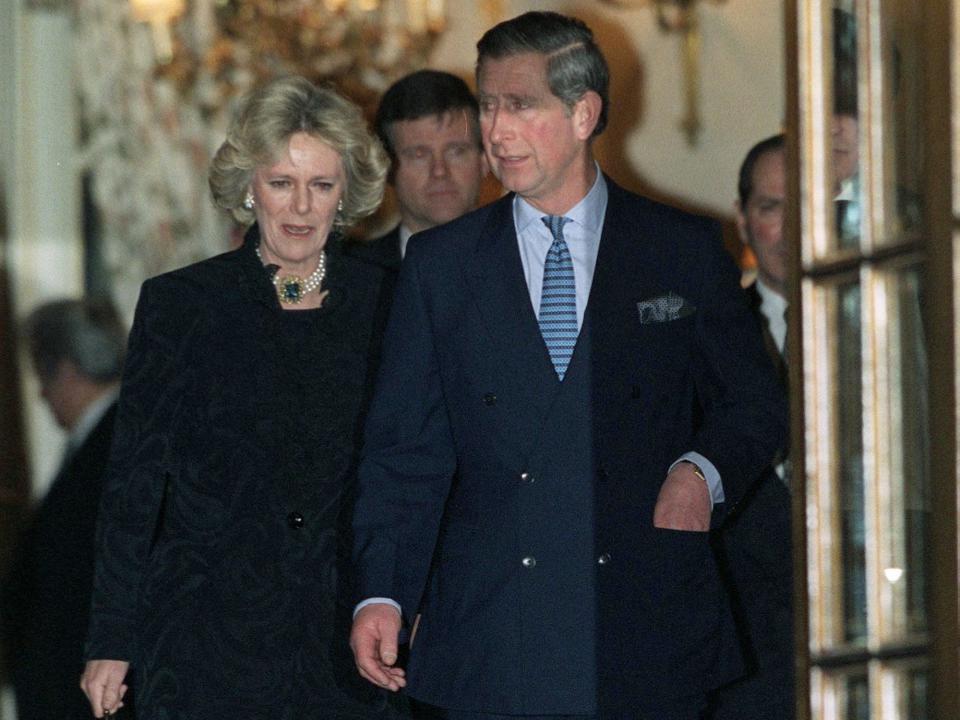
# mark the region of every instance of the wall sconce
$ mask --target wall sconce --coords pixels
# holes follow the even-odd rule
[[[135,21],[148,23],[151,28],[157,61],[162,64],[170,63],[173,56],[173,44],[170,26],[185,10],[185,0],[130,0],[132,15]]]
[[[685,83],[685,113],[679,124],[690,146],[696,146],[702,129],[699,106],[701,38],[698,7],[700,2],[709,2],[719,5],[727,0],[607,0],[612,4],[624,7],[638,7],[642,5],[652,5],[655,11],[658,26],[663,33],[680,33],[682,42],[682,65]]]
[[[661,31],[680,33],[682,42],[682,65],[685,82],[685,114],[679,123],[686,137],[688,145],[697,146],[702,126],[699,104],[700,80],[701,35],[698,8],[699,0],[654,0],[658,25]],[[708,0],[716,4],[720,4],[726,0]]]

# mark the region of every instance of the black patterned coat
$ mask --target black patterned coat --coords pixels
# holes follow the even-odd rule
[[[102,505],[87,659],[123,659],[132,662],[139,718],[248,719],[358,718],[391,715],[385,699],[357,676],[347,645],[350,610],[344,560],[349,539],[340,521],[349,510],[358,426],[379,341],[379,329],[389,287],[382,270],[331,250],[328,254],[328,298],[319,310],[285,311],[279,306],[268,274],[254,253],[258,237],[254,227],[240,249],[147,281],[143,286],[133,326],[120,399],[118,422]]]

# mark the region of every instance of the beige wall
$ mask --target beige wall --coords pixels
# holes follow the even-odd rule
[[[79,181],[75,160],[77,125],[74,115],[74,93],[71,83],[72,46],[70,16],[63,12],[29,11],[19,2],[10,2],[0,26],[0,43],[3,47],[3,90],[6,111],[1,122],[4,152],[0,166],[8,233],[2,248],[11,286],[13,308],[18,320],[40,302],[57,297],[74,296],[82,290],[82,259]],[[65,439],[40,401],[36,382],[31,372],[24,372],[21,396],[25,398],[24,425],[34,496],[44,493],[60,459]],[[27,360],[21,355],[22,368]]]
[[[705,0],[701,10],[702,44],[700,101],[704,128],[698,145],[690,148],[678,124],[684,113],[684,91],[679,36],[660,32],[652,9],[644,3],[629,9],[599,0],[581,2],[505,0],[501,2],[448,2],[448,30],[436,47],[432,65],[466,75],[472,75],[476,41],[497,14],[476,7],[502,6],[505,17],[535,9],[568,12],[584,19],[593,29],[610,62],[612,74],[610,127],[596,147],[605,168],[616,180],[628,186],[721,216],[730,215],[735,192],[736,174],[743,156],[753,143],[780,130],[784,119],[783,3],[779,0],[730,0],[718,5]]]

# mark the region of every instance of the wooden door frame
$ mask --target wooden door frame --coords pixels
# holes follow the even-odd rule
[[[930,379],[931,483],[931,537],[930,560],[932,596],[930,608],[932,628],[932,718],[960,717],[960,668],[958,664],[958,535],[958,478],[957,409],[957,344],[958,298],[954,280],[960,276],[960,200],[955,205],[954,196],[960,196],[960,179],[955,174],[956,153],[960,150],[960,137],[952,137],[952,121],[960,118],[960,94],[956,89],[960,76],[960,61],[952,65],[951,48],[955,47],[960,5],[954,0],[926,0],[922,3],[924,18],[926,100],[924,136],[926,148],[923,185],[927,229],[927,261],[925,281],[932,301],[925,303]]]
[[[960,299],[954,284],[960,276],[960,177],[954,177],[954,164],[960,169],[960,136],[952,138],[952,119],[955,115],[960,129],[960,59],[953,61],[951,51],[960,36],[960,3],[955,0],[923,0],[925,90],[923,187],[926,242],[925,287],[929,296],[924,304],[930,377],[931,502],[929,564],[931,594],[929,611],[931,627],[930,718],[960,717],[960,634],[957,629],[960,612],[958,529],[960,458],[958,454],[958,374]],[[809,52],[810,43],[801,42],[801,13],[809,12],[810,0],[784,0],[787,167],[793,169],[788,178],[788,205],[784,229],[791,241],[793,277],[790,289],[791,404],[793,481],[797,718],[807,720],[811,717],[810,684],[809,605],[804,431],[802,313],[800,285],[803,184],[801,157],[812,149],[801,147],[801,107],[803,67],[801,52]]]

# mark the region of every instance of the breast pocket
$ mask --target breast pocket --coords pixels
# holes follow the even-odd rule
[[[633,374],[629,388],[630,400],[654,407],[672,406],[689,392],[692,386],[691,365],[695,350],[694,319],[689,317],[675,320],[637,325],[630,338],[631,346],[629,351]]]
[[[676,362],[678,358],[684,358],[689,355],[695,339],[695,315],[672,320],[644,323],[637,322],[634,338],[638,351],[645,359],[668,367]]]

